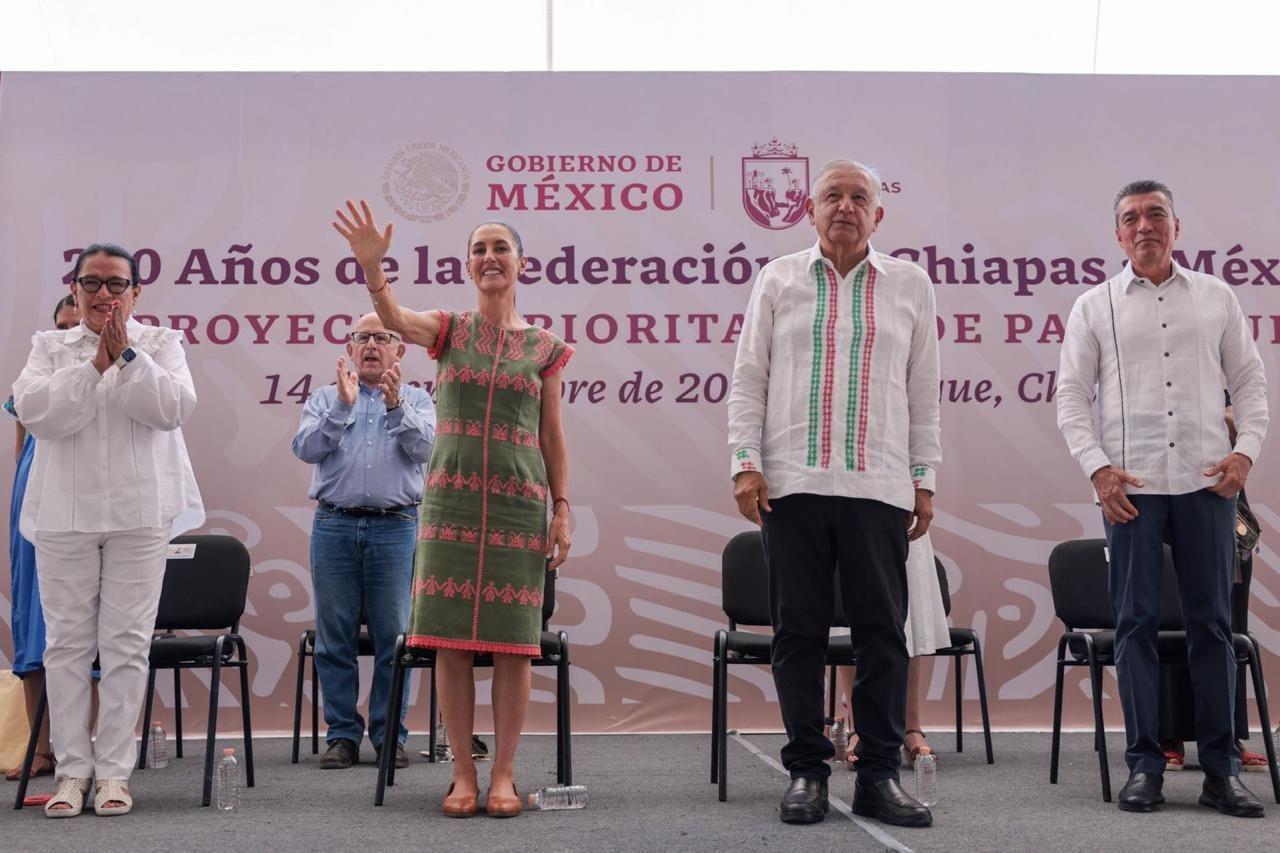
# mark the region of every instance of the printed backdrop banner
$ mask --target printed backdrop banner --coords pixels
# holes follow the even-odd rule
[[[725,406],[737,336],[755,272],[770,258],[811,246],[816,236],[803,211],[809,182],[827,159],[850,156],[880,169],[885,217],[873,245],[923,265],[936,283],[942,375],[944,461],[939,472],[934,540],[951,579],[953,622],[981,635],[994,725],[1048,727],[1058,634],[1045,567],[1055,542],[1103,535],[1100,515],[1055,426],[1055,375],[1065,319],[1075,298],[1121,268],[1111,209],[1114,192],[1131,179],[1156,176],[1175,188],[1182,260],[1233,284],[1272,376],[1277,372],[1280,182],[1272,164],[1280,121],[1258,107],[1280,97],[1275,79],[886,74],[4,74],[0,81],[0,374],[8,384],[25,363],[32,331],[48,327],[79,247],[110,239],[137,251],[145,284],[135,310],[142,320],[183,330],[200,403],[184,431],[210,516],[206,529],[243,538],[255,562],[243,632],[250,645],[255,716],[263,730],[289,727],[297,637],[314,622],[308,559],[310,469],[289,451],[305,395],[328,381],[353,320],[371,305],[344,242],[328,224],[344,198],[364,198],[396,231],[390,257],[398,297],[411,308],[468,309],[476,300],[463,268],[468,231],[481,220],[509,220],[521,230],[531,262],[517,299],[522,312],[577,346],[564,383],[576,544],[561,577],[555,625],[572,639],[574,722],[579,731],[701,730],[709,727],[712,633],[726,623],[720,608],[720,551],[729,537],[748,527],[731,500]],[[1265,532],[1253,582],[1253,629],[1267,651],[1273,685],[1280,682],[1279,478],[1269,451],[1257,465],[1249,491]],[[734,667],[729,688],[734,727],[780,728],[773,683],[766,668]],[[938,659],[926,664],[927,723],[950,724],[954,664]],[[552,728],[553,681],[537,675],[530,729]],[[1090,720],[1085,678],[1071,676],[1065,711],[1074,725]],[[407,378],[430,384],[435,367],[418,347],[405,356]],[[183,700],[198,719],[207,699],[207,680],[186,679]],[[977,700],[973,663],[964,670],[965,697]]]

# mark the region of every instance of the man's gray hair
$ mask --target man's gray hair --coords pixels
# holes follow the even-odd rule
[[[1158,192],[1163,194],[1167,200],[1171,215],[1175,215],[1174,208],[1174,201],[1172,192],[1167,185],[1160,181],[1152,179],[1141,179],[1129,183],[1122,187],[1116,196],[1113,205],[1113,212],[1118,227],[1118,213],[1121,202],[1127,197]]]
[[[829,161],[823,165],[812,181],[809,190],[811,198],[813,196],[824,177],[830,172],[840,169],[850,169],[862,172],[869,178],[873,186],[875,205],[880,207],[880,199],[881,177],[875,168],[854,160],[843,158],[838,158]]]

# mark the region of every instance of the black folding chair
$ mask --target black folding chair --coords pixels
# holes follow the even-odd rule
[[[205,753],[202,805],[207,807],[211,801],[221,671],[225,668],[238,669],[244,740],[244,762],[247,787],[254,787],[250,692],[246,643],[238,633],[239,621],[244,612],[251,569],[249,553],[242,543],[230,536],[218,535],[179,536],[173,543],[196,545],[191,559],[171,559],[167,563],[155,629],[165,632],[153,638],[143,722],[143,736],[139,753],[139,769],[145,768],[157,670],[174,670],[176,756],[182,757],[181,702],[180,672],[185,669],[211,669],[210,693]],[[176,631],[218,630],[223,633],[177,636]]]
[[[963,753],[963,657],[968,656],[974,657],[985,744],[987,764],[994,764],[993,749],[981,643],[977,634],[972,628],[951,626],[949,630],[950,647],[935,650],[932,656],[956,658],[955,697],[956,752]],[[935,557],[935,565],[944,603],[944,611],[949,617],[951,612],[951,601],[947,577],[942,562]]]
[[[297,655],[296,682],[292,742],[291,763],[299,763],[299,755],[304,677],[307,657],[312,658],[311,673],[312,688],[311,693],[311,751],[313,755],[318,754],[319,736],[318,732],[320,687],[315,660],[315,648],[317,631],[313,628],[305,630],[301,635]],[[367,624],[367,617],[363,607],[360,622],[361,629],[357,638],[357,656],[373,657],[375,652],[370,635],[363,627]]]
[[[534,667],[556,667],[557,782],[565,785],[572,784],[572,770],[570,708],[571,698],[569,644],[566,631],[551,631],[547,625],[555,610],[555,572],[548,570],[545,577],[542,610],[541,656],[531,661]],[[399,720],[408,670],[423,668],[430,669],[430,724],[428,762],[434,762],[436,749],[437,695],[435,680],[435,650],[406,647],[406,634],[401,634],[397,639],[387,711],[388,731],[393,731],[393,721]],[[396,770],[394,766],[395,748],[381,750],[375,799],[375,806],[383,805],[385,787],[394,785]],[[475,667],[493,667],[493,655],[476,654]],[[469,749],[472,745],[459,743],[455,748]],[[389,736],[385,743],[393,743]]]
[[[1108,590],[1108,564],[1105,539],[1067,541],[1056,546],[1050,556],[1048,568],[1055,612],[1066,628],[1057,646],[1050,782],[1056,785],[1058,778],[1063,693],[1066,667],[1088,667],[1090,677],[1096,745],[1104,802],[1112,801],[1102,704],[1103,668],[1115,665],[1115,623]],[[1160,662],[1187,665],[1187,647],[1171,551],[1165,546],[1161,609],[1157,646]],[[1241,675],[1246,666],[1251,674],[1275,800],[1280,804],[1280,773],[1277,769],[1275,747],[1269,735],[1270,725],[1260,647],[1252,634],[1233,634],[1233,649]]]

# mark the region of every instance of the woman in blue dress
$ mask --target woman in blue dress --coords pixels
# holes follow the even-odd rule
[[[13,673],[23,680],[24,695],[28,718],[33,720],[44,686],[43,656],[45,647],[45,624],[40,603],[33,545],[19,534],[18,526],[28,477],[35,453],[34,439],[18,422],[17,427],[17,461],[10,508],[10,558],[12,593],[11,625],[13,637]],[[49,736],[50,728],[46,710],[31,776],[50,775],[54,769]],[[80,317],[73,295],[58,302],[53,315],[57,329],[67,329],[79,323]],[[20,778],[21,766],[6,771],[6,778],[12,781]],[[15,418],[11,395],[4,406],[6,412]]]

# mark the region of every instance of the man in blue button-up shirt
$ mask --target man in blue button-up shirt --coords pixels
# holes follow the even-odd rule
[[[369,735],[376,752],[381,750],[387,725],[386,710],[395,640],[407,625],[419,503],[424,483],[423,464],[429,459],[435,432],[435,410],[429,395],[421,389],[401,384],[400,360],[406,350],[398,335],[385,329],[375,313],[359,318],[345,350],[356,366],[353,372],[342,357],[338,359],[336,383],[316,389],[308,399],[292,444],[295,456],[316,466],[309,496],[318,502],[310,540],[317,629],[315,663],[323,692],[328,748],[320,763],[323,769],[343,769],[357,762],[366,724],[357,711],[359,676],[357,659],[360,624],[366,621],[375,659],[369,710]],[[403,746],[406,730],[398,725],[395,761],[398,768],[408,764]]]

